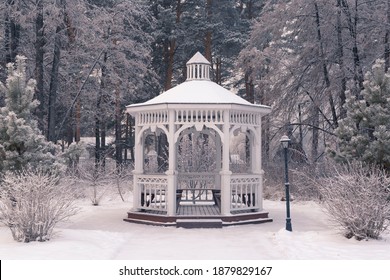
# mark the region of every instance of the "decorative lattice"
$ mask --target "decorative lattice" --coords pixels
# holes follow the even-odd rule
[[[249,209],[253,209],[257,207],[258,190],[261,182],[259,177],[248,175],[250,176],[240,175],[242,176],[232,177],[230,181],[231,191],[231,209],[234,210],[241,209],[239,210]]]
[[[167,205],[166,198],[168,183],[167,177],[158,176],[154,175],[146,176],[145,175],[137,178],[137,184],[136,184],[139,189],[140,200],[142,209],[163,211],[167,211]]]

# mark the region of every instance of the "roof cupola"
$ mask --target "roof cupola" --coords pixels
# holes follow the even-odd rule
[[[186,63],[187,67],[187,81],[194,80],[210,80],[210,73],[211,63],[200,53],[198,52]]]

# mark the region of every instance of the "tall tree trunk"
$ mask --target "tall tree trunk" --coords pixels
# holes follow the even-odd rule
[[[116,96],[115,103],[115,146],[116,152],[115,151],[116,164],[118,168],[122,163],[122,137],[121,122],[122,118],[121,111],[120,94],[118,86],[115,92]]]
[[[60,41],[60,34],[59,34],[62,30],[62,28],[58,26],[56,29],[55,41],[54,46],[54,51],[50,82],[48,102],[48,120],[47,137],[48,141],[57,142],[56,135],[56,121],[55,114],[57,95],[58,82],[59,68],[61,51],[60,46],[61,42]]]
[[[106,50],[103,55],[103,61],[101,69],[101,81],[99,95],[97,99],[96,109],[95,116],[95,163],[97,168],[101,164],[104,159],[103,155],[103,151],[105,144],[105,140],[102,139],[105,138],[105,125],[103,120],[104,116],[102,112],[102,107],[104,103],[104,98],[106,87],[106,77],[107,73],[106,64],[108,55]]]
[[[35,21],[35,33],[36,37],[35,46],[35,78],[37,83],[35,92],[37,100],[41,103],[39,105],[37,108],[38,125],[41,130],[44,131],[44,118],[46,105],[44,104],[46,103],[44,91],[44,48],[45,44],[44,31],[43,3],[44,2],[40,0],[36,0],[36,4],[37,10]]]
[[[216,59],[216,69],[215,82],[220,85],[222,84],[222,75],[221,71],[223,70],[221,70],[222,64],[221,59],[222,58],[218,57]]]
[[[15,20],[12,15],[8,14],[5,14],[5,23],[4,38],[5,60],[6,63],[15,62],[15,60],[17,53],[20,40],[20,26]],[[14,0],[7,0],[7,5],[10,6],[14,6],[15,4]]]
[[[341,0],[341,4],[344,12],[347,17],[348,27],[349,32],[352,38],[353,47],[352,48],[353,57],[354,65],[354,80],[356,85],[355,92],[356,97],[360,100],[360,91],[364,88],[363,85],[364,78],[361,64],[359,51],[358,46],[358,41],[357,26],[359,18],[358,15],[358,0],[355,0],[355,14],[353,17],[350,8],[346,0]]]
[[[337,39],[337,58],[340,70],[341,75],[340,84],[339,101],[340,113],[339,118],[342,119],[346,117],[346,110],[344,109],[344,105],[346,101],[346,83],[347,85],[344,63],[344,52],[342,32],[341,11],[341,0],[336,0],[337,13],[336,17],[337,17],[336,27]]]
[[[65,0],[61,0],[61,4],[63,5],[64,13],[64,24],[66,29],[66,33],[68,38],[68,44],[67,48],[69,53],[71,53],[76,40],[76,30],[73,26],[72,22],[68,14]],[[74,114],[74,120],[73,118],[74,128],[72,124],[72,126],[68,126],[69,132],[69,133],[73,135],[76,143],[80,142],[81,134],[80,128],[81,126],[80,122],[81,120],[81,102],[80,97],[77,97],[75,110],[73,110]],[[80,84],[80,80],[77,79],[76,84]],[[73,93],[72,96],[73,98]]]
[[[312,114],[311,116],[313,128],[312,131],[312,138],[311,153],[312,163],[316,163],[316,162],[318,159],[318,154],[319,134],[319,129],[318,131],[319,123],[319,116],[320,114],[318,106],[316,106],[316,105],[312,107]]]
[[[164,88],[166,92],[168,90],[171,88],[172,88],[173,68],[174,64],[174,56],[176,47],[176,43],[175,39],[172,39],[166,42],[167,46],[166,48],[167,54],[167,70],[166,75]]]
[[[390,65],[390,0],[387,0],[386,22],[386,29],[384,41],[384,51],[385,67],[385,71],[388,72]]]
[[[326,62],[325,59],[325,55],[322,36],[321,29],[320,17],[319,13],[319,9],[316,1],[314,1],[314,5],[316,18],[317,36],[317,40],[319,45],[319,56],[321,60],[322,67],[325,85],[325,91],[328,95],[329,103],[332,114],[332,118],[334,126],[335,127],[339,126],[338,125],[338,120],[334,103],[332,92],[329,90],[330,86],[330,82],[329,75]],[[314,127],[313,130],[315,129]]]
[[[12,15],[11,15],[7,13],[5,15],[5,22],[4,39],[5,59],[5,63],[15,62],[15,59],[17,54],[17,50],[19,45],[20,35],[20,25],[16,23]],[[7,0],[7,4],[6,5],[10,6],[10,7],[15,5],[15,4],[14,0]]]
[[[211,64],[212,62],[212,31],[210,27],[208,27],[206,31],[204,42],[205,50],[205,57]],[[206,20],[209,25],[211,24],[212,20],[212,10],[213,0],[207,0],[206,5],[206,15],[207,19]]]
[[[81,101],[79,97],[78,96],[76,103],[75,120],[75,141],[76,143],[80,142],[81,138]]]
[[[165,44],[165,49],[167,65],[166,78],[165,76],[164,90],[168,90],[173,87],[172,86],[173,73],[174,67],[174,58],[176,50],[176,39],[172,38],[174,39],[167,39]],[[181,14],[182,12],[182,5],[181,0],[176,0],[176,26],[180,21]]]

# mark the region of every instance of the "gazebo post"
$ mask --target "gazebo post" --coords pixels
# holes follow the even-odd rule
[[[221,146],[221,141],[220,136],[219,138],[217,134],[215,138],[216,152],[216,169],[215,184],[215,188],[221,190],[221,179],[220,175],[222,159],[221,149],[222,145]]]
[[[168,182],[167,191],[168,194],[167,199],[167,216],[174,216],[176,213],[176,187],[177,183],[176,156],[177,158],[175,139],[175,123],[174,125],[175,117],[175,111],[171,110],[169,112],[169,131],[168,135],[169,151],[168,156],[169,154],[169,161],[168,170],[166,173]]]
[[[221,215],[231,215],[230,211],[231,195],[231,189],[230,182],[232,173],[229,166],[230,161],[229,156],[230,158],[230,114],[228,110],[224,110],[224,117],[223,132],[224,138],[222,142],[222,171],[220,172],[221,176]]]
[[[139,117],[139,113],[135,117],[135,136],[136,136],[134,148],[135,154],[135,159],[134,163],[135,163],[133,174],[133,183],[134,181],[133,190],[133,208],[136,210],[140,209],[141,205],[140,197],[140,191],[138,183],[138,176],[143,174],[144,171],[143,166],[143,160],[144,162],[143,155],[143,137],[139,135],[140,131],[140,127],[137,123]]]
[[[252,140],[253,140],[252,161],[253,166],[252,167],[252,172],[260,177],[260,182],[258,186],[257,193],[257,199],[256,204],[259,208],[258,207],[258,211],[262,211],[263,207],[263,173],[262,166],[261,137],[261,124],[260,122],[257,124],[259,125],[255,127],[255,135],[253,135]]]

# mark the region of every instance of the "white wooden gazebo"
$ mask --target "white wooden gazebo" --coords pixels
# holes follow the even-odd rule
[[[211,64],[198,51],[187,63],[187,80],[175,87],[146,102],[127,106],[126,111],[135,118],[135,167],[134,171],[133,208],[128,213],[126,221],[189,227],[210,227],[243,223],[272,221],[263,209],[263,191],[262,187],[263,173],[261,166],[261,117],[270,112],[270,107],[256,104],[252,104],[210,80]],[[215,166],[213,172],[179,172],[178,167],[178,145],[184,134],[200,135],[200,133],[206,135],[215,143]],[[145,138],[149,133],[159,134],[164,133],[167,137],[169,156],[168,169],[163,173],[151,174],[145,171]],[[249,168],[243,173],[233,173],[231,169],[231,156],[230,151],[231,141],[237,132],[245,133],[249,141],[250,161]]]

